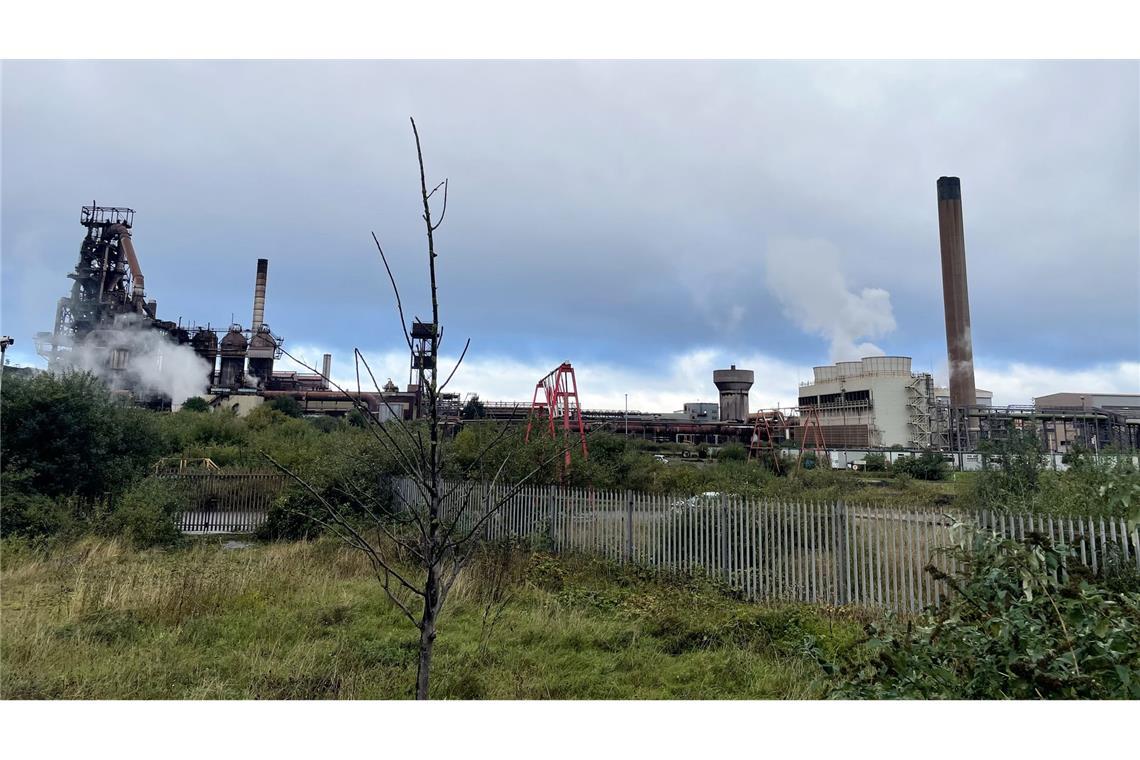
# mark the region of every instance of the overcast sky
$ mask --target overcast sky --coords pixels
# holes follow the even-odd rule
[[[538,377],[565,359],[574,362],[585,405],[655,409],[715,398],[711,369],[733,363],[757,370],[751,408],[792,403],[811,366],[872,353],[913,356],[915,367],[946,378],[935,186],[939,175],[961,176],[974,344],[979,386],[995,390],[997,403],[1028,403],[1033,396],[1058,391],[1140,391],[1140,70],[1136,63],[298,62],[279,63],[5,62],[2,71],[2,330],[18,340],[8,359],[34,363],[33,332],[51,328],[55,301],[68,290],[81,238],[79,207],[92,201],[135,208],[134,242],[161,318],[216,324],[249,323],[255,259],[270,258],[266,321],[310,362],[331,351],[337,377],[349,378],[354,345],[376,360],[381,374],[408,381],[388,284],[368,234],[374,229],[390,255],[410,313],[429,314],[411,114],[420,126],[430,182],[450,178],[449,209],[437,239],[447,352],[472,337],[471,354],[452,385],[487,398],[528,400]]]

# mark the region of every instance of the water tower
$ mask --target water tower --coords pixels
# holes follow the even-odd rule
[[[754,372],[750,370],[737,369],[735,365],[731,365],[730,369],[714,370],[713,381],[720,393],[720,422],[747,422],[749,409],[748,397],[749,391],[754,381]]]

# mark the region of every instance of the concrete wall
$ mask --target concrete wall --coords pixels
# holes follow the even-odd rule
[[[205,397],[214,411],[231,410],[235,411],[239,417],[245,417],[251,411],[264,403],[265,399],[261,396],[252,394],[210,394]]]

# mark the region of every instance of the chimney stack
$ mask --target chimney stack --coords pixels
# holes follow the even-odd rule
[[[938,212],[941,253],[942,276],[948,356],[950,405],[954,408],[977,404],[972,349],[971,327],[968,296],[960,181],[958,177],[940,177],[937,182]]]
[[[330,387],[330,383],[332,359],[332,355],[328,353],[323,355],[322,370],[323,379],[322,382],[324,388],[327,389]]]
[[[258,333],[263,323],[267,277],[268,261],[267,259],[262,258],[257,260],[257,264],[254,297],[253,312],[251,330],[254,335]]]

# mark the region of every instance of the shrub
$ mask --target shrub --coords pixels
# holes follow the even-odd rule
[[[868,471],[879,472],[886,471],[888,466],[885,455],[880,453],[868,453],[864,460],[865,470]]]
[[[916,479],[932,481],[939,480],[945,480],[949,472],[949,467],[939,452],[928,451],[914,457],[906,457],[898,459],[892,467],[892,472],[908,475]]]
[[[141,481],[126,492],[114,510],[104,517],[102,527],[104,532],[125,537],[137,547],[146,547],[176,544],[182,537],[175,518],[184,507],[184,495],[173,481],[150,477]]]
[[[97,500],[108,493],[119,494],[149,468],[162,452],[162,442],[153,413],[141,409],[126,407],[115,400],[102,382],[89,373],[42,373],[29,378],[14,376],[4,381],[0,406],[0,470],[23,470],[27,477],[21,484],[24,489],[51,497],[74,496]]]
[[[288,417],[294,418],[298,418],[302,417],[303,411],[299,402],[294,398],[290,396],[282,396],[271,401],[264,405],[269,408],[278,411]]]
[[[894,621],[868,626],[868,638],[837,667],[844,682],[831,696],[843,698],[939,698],[958,699],[1105,698],[1140,699],[1140,589],[1133,583],[1095,576],[1079,563],[1073,547],[1052,544],[1047,537],[1031,534],[1025,541],[1006,540],[968,526],[956,526],[963,543],[947,552],[962,568],[949,576],[929,566],[930,575],[947,581],[953,591],[941,607],[927,611],[905,627]]]
[[[67,535],[76,531],[77,523],[75,515],[62,498],[43,495],[29,487],[30,474],[26,471],[6,471],[0,474],[0,507],[2,511],[3,533],[5,537],[16,536],[35,538],[46,536]]]
[[[205,399],[199,396],[193,396],[188,398],[180,405],[180,410],[190,412],[210,412],[210,407],[209,402]]]
[[[747,451],[743,444],[734,442],[720,447],[717,453],[717,459],[720,461],[743,461],[747,459]]]

